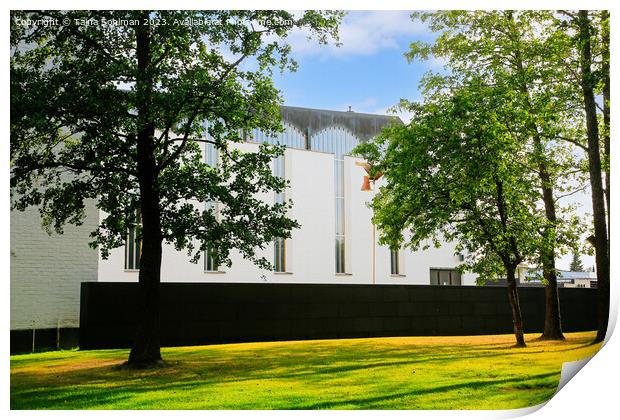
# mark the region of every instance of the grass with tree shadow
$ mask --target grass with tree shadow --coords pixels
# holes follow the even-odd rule
[[[10,409],[509,409],[536,405],[551,398],[557,387],[563,362],[577,360],[594,354],[601,345],[590,345],[595,332],[566,334],[567,341],[536,342],[537,335],[528,335],[528,348],[513,349],[514,336],[425,337],[383,338],[254,343],[168,348],[161,350],[166,364],[160,369],[139,371],[122,369],[129,350],[64,351],[11,356]]]

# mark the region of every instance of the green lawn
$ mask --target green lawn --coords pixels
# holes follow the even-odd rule
[[[568,333],[566,342],[537,342],[534,335],[527,335],[528,347],[524,349],[511,348],[514,336],[430,337],[387,338],[257,343],[170,348],[162,349],[166,365],[159,370],[133,371],[118,368],[128,356],[127,350],[49,352],[11,357],[11,409],[418,409],[508,409],[534,405],[551,398],[557,386],[562,363],[586,357],[597,351],[599,346],[589,344],[595,333]]]

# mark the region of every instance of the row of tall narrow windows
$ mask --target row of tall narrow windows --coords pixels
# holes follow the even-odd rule
[[[140,267],[141,245],[141,240],[137,238],[135,229],[130,229],[127,236],[125,251],[125,269],[132,270],[138,270]],[[286,240],[283,238],[277,238],[274,242],[274,253],[273,264],[275,272],[286,272]],[[208,271],[215,272],[219,270],[213,251],[208,250],[205,252],[204,265],[204,271]],[[393,249],[390,253],[390,266],[392,275],[401,275],[399,251]],[[431,278],[436,280],[434,284],[452,284],[450,277],[446,277],[445,270],[431,270]],[[437,272],[442,271],[441,275]],[[459,285],[460,283],[460,275],[459,277]]]
[[[341,274],[346,273],[347,266],[346,255],[346,230],[344,156],[352,151],[359,141],[350,131],[339,127],[333,127],[323,130],[312,137],[310,143],[311,150],[334,153],[335,195],[335,272]],[[285,146],[301,148],[305,141],[304,135],[297,129],[285,123],[286,131],[274,137],[267,136],[260,130],[251,130],[248,141],[259,143],[284,144]],[[125,269],[139,269],[139,265],[141,250],[141,243],[136,237],[134,229],[128,233],[125,254]],[[275,272],[286,272],[286,238],[275,238],[273,246],[273,266]],[[218,162],[218,150],[212,143],[205,143],[205,162],[210,166],[216,166]],[[219,270],[213,250],[207,249],[204,256],[204,271],[215,272]],[[285,158],[283,154],[273,160],[273,175],[282,178],[286,178],[285,163]],[[398,250],[391,250],[390,255],[390,266],[392,275],[401,275],[400,259]],[[439,284],[445,284],[445,274],[431,273],[431,281],[435,281]],[[274,203],[284,203],[286,199],[285,192],[274,193]],[[217,218],[218,203],[209,200],[205,205],[215,213]],[[453,283],[450,277],[449,284]]]
[[[141,241],[136,236],[135,229],[131,229],[128,234],[125,249],[125,269],[132,270],[136,270],[140,269]],[[440,285],[457,286],[461,285],[461,274],[455,269],[430,269],[430,285]],[[274,272],[286,272],[286,242],[284,238],[277,238],[274,242]],[[400,255],[398,250],[392,250],[390,253],[390,266],[392,275],[402,275],[400,264]],[[204,270],[210,272],[217,272],[219,269],[212,251],[207,250],[205,253],[204,264]],[[583,284],[576,287],[585,287]]]

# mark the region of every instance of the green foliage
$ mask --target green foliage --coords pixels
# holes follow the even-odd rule
[[[270,164],[283,148],[262,145],[256,153],[239,153],[234,144],[243,141],[248,131],[257,127],[271,134],[281,130],[279,108],[281,97],[271,81],[272,70],[296,69],[286,37],[296,27],[324,43],[337,38],[337,27],[343,13],[310,11],[295,15],[284,11],[53,11],[13,12],[11,26],[11,166],[12,208],[20,210],[32,205],[39,206],[45,224],[60,234],[65,223],[80,224],[84,216],[84,200],[94,199],[104,216],[90,243],[106,257],[110,249],[123,245],[127,230],[135,226],[133,215],[140,207],[140,195],[137,139],[140,128],[151,127],[155,130],[154,155],[160,199],[161,237],[179,249],[186,249],[195,261],[206,248],[217,249],[218,263],[230,264],[229,251],[234,248],[261,266],[269,267],[268,260],[255,258],[255,250],[278,237],[290,237],[290,231],[299,225],[285,216],[290,203],[269,205],[258,198],[259,194],[282,191],[287,183],[271,175]],[[148,27],[151,62],[143,69],[139,69],[136,42],[138,28]],[[219,152],[220,166],[211,169],[200,155],[205,143],[213,143]],[[59,24],[32,26],[23,25],[24,20],[56,19]],[[223,209],[217,219],[212,208],[205,208],[205,201],[218,201]],[[146,78],[155,89],[147,94],[136,87]]]
[[[584,221],[575,215],[575,206],[567,204],[561,199],[584,190],[587,185],[586,131],[578,72],[577,40],[575,31],[567,27],[564,14],[548,11],[454,11],[412,13],[412,18],[425,22],[439,35],[433,43],[413,42],[406,56],[409,61],[426,60],[433,56],[445,60],[445,71],[440,74],[428,73],[421,84],[425,97],[435,95],[438,90],[448,91],[478,80],[496,88],[494,95],[502,95],[504,99],[496,101],[496,117],[503,128],[514,140],[521,153],[517,155],[524,175],[537,185],[538,196],[532,195],[531,204],[549,218],[537,241],[540,261],[545,256],[568,253],[585,231]],[[545,188],[548,194],[544,206]]]
[[[410,103],[407,108],[412,114],[411,122],[404,126],[392,126],[384,130],[376,141],[357,147],[356,152],[371,161],[384,175],[384,182],[372,203],[375,214],[373,220],[380,230],[380,242],[392,245],[404,244],[414,250],[439,243],[441,239],[458,242],[459,251],[465,251],[466,261],[461,268],[471,270],[479,274],[481,279],[495,279],[510,267],[514,269],[518,264],[535,255],[537,239],[543,223],[535,206],[536,179],[523,168],[524,150],[503,122],[510,116],[497,111],[509,112],[503,87],[485,85],[482,80],[471,80],[457,87],[449,85],[435,87],[422,104]]]

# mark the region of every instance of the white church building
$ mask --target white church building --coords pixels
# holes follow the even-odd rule
[[[163,282],[245,282],[475,285],[475,275],[470,273],[459,274],[456,269],[462,258],[455,250],[455,244],[445,243],[441,247],[413,252],[405,249],[393,250],[377,244],[378,233],[371,222],[372,210],[367,206],[374,192],[361,190],[366,170],[358,164],[364,161],[350,154],[355,146],[376,136],[384,126],[394,121],[395,117],[349,112],[329,111],[285,106],[281,109],[285,131],[274,138],[269,138],[257,130],[246,133],[246,141],[237,146],[242,151],[254,151],[262,141],[286,145],[285,154],[273,162],[273,172],[291,183],[284,194],[273,194],[264,200],[293,200],[287,217],[298,221],[300,228],[293,231],[290,239],[276,241],[263,250],[264,256],[273,262],[274,271],[262,270],[233,251],[231,267],[217,267],[206,253],[198,263],[191,263],[186,253],[164,244],[161,275]],[[68,226],[62,236],[49,236],[42,230],[37,209],[11,213],[11,331],[15,333],[34,329],[76,329],[79,325],[80,282],[138,282],[140,245],[130,233],[125,247],[113,250],[107,260],[102,259],[97,251],[88,248],[89,234],[98,224],[100,215],[92,203],[88,207],[85,223],[80,227]],[[208,143],[204,148],[206,163],[217,164],[217,154]]]

